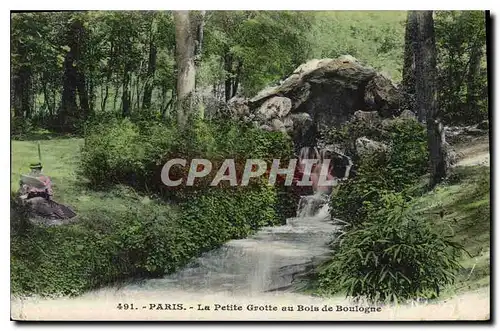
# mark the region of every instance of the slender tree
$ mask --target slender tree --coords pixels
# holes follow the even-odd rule
[[[466,98],[467,110],[467,114],[472,116],[478,113],[478,81],[477,77],[480,72],[480,67],[482,55],[482,48],[474,45],[473,49],[471,51],[469,62],[469,66],[467,74],[467,91]]]
[[[149,35],[149,54],[148,61],[147,76],[144,90],[143,101],[143,109],[149,109],[151,105],[152,94],[154,85],[153,86],[153,81],[156,69],[157,55],[157,49],[155,37],[156,35],[156,24],[154,15],[151,20]]]
[[[81,64],[82,58],[82,52],[85,35],[85,29],[81,20],[76,17],[70,25],[66,38],[69,48],[64,61],[64,74],[63,89],[61,103],[61,108],[64,123],[66,123],[67,116],[78,118],[86,118],[89,112],[89,100],[84,71]],[[79,110],[76,97],[78,93],[80,105]]]
[[[415,11],[417,26],[417,38],[414,49],[415,55],[416,105],[418,116],[420,118],[426,118],[427,131],[428,135],[428,147],[430,155],[430,169],[431,173],[430,186],[433,187],[440,182],[446,177],[446,168],[444,144],[444,132],[437,106],[436,65],[436,49],[434,31],[433,11]]]
[[[405,34],[404,62],[403,66],[402,77],[402,83],[406,106],[410,109],[413,110],[415,106],[414,104],[415,86],[415,55],[414,50],[415,46],[414,44],[418,38],[416,36],[418,32],[415,11],[408,11],[407,18]]]
[[[182,128],[185,126],[194,106],[193,104],[195,85],[195,72],[196,72],[194,59],[195,57],[195,41],[194,32],[197,31],[193,29],[191,16],[189,11],[177,11],[173,12],[175,27],[176,53],[177,75],[177,103],[176,107],[178,124]]]

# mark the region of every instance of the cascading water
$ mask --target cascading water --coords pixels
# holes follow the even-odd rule
[[[291,285],[295,277],[311,268],[315,259],[328,253],[327,244],[335,228],[329,219],[328,208],[323,195],[302,196],[297,213],[298,217],[288,219],[286,225],[274,227],[265,227],[249,238],[230,241],[218,249],[205,253],[181,270],[162,279],[153,279],[127,286],[129,290],[148,289],[162,289],[171,288],[188,291],[203,292],[222,292],[236,294],[252,295],[273,290],[285,289]]]
[[[248,238],[230,241],[219,248],[204,254],[179,271],[160,279],[152,279],[126,286],[129,290],[150,289],[164,290],[169,288],[187,291],[200,292],[210,292],[249,295],[255,295],[259,293],[276,290],[285,290],[291,286],[297,276],[306,272],[328,254],[329,250],[327,245],[335,228],[330,219],[327,201],[328,195],[319,191],[312,195],[302,196],[299,203],[296,217],[287,220],[286,225],[273,227],[264,227]],[[320,159],[320,152],[315,148],[304,148],[300,153],[300,159],[309,158]]]

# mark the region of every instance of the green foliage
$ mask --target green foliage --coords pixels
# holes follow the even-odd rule
[[[174,142],[174,133],[173,129],[160,122],[133,122],[128,119],[111,119],[110,121],[88,126],[85,144],[82,149],[82,163],[81,167],[83,175],[95,185],[104,186],[120,182],[139,181],[143,182],[148,178],[153,176],[152,172],[155,170],[162,156],[170,149]]]
[[[435,25],[436,43],[438,51],[438,99],[443,119],[449,123],[467,124],[476,123],[488,118],[488,102],[486,50],[486,24],[484,11],[437,11],[435,15]]]
[[[82,150],[82,173],[94,184],[110,184],[120,182],[128,182],[142,189],[161,186],[159,179],[161,169],[168,159],[177,158],[184,158],[190,161],[193,158],[206,158],[216,165],[227,158],[233,158],[243,166],[247,159],[262,159],[270,162],[274,159],[288,160],[292,155],[292,144],[289,137],[278,132],[266,132],[238,122],[206,122],[199,120],[194,121],[182,132],[178,130],[174,126],[155,121],[146,121],[134,122],[128,119],[117,120],[113,118],[111,121],[88,126],[85,146]],[[189,171],[189,162],[183,171]]]
[[[337,132],[331,132],[326,136],[333,140],[343,135],[349,141],[352,134],[356,137],[369,136],[387,144],[389,151],[373,153],[360,158],[354,177],[335,188],[330,201],[331,214],[347,223],[337,234],[338,238],[332,244],[333,253],[330,260],[321,267],[318,274],[318,292],[326,296],[340,292],[357,299],[365,298],[371,301],[404,301],[419,298],[436,298],[446,286],[454,283],[457,277],[461,280],[463,269],[459,263],[463,256],[464,243],[456,234],[456,228],[439,205],[433,213],[423,212],[414,199],[423,193],[417,188],[419,179],[427,172],[428,159],[426,129],[415,120],[398,119],[384,123],[373,123],[368,126],[364,123],[352,123]],[[426,209],[435,204],[427,202]],[[455,211],[461,208],[453,207]]]
[[[166,198],[182,201],[194,195],[202,194],[209,188],[212,180],[223,161],[228,158],[234,159],[238,178],[240,179],[247,159],[261,159],[266,161],[269,167],[274,159],[280,159],[282,163],[286,162],[293,156],[292,145],[289,137],[278,132],[266,132],[238,122],[206,122],[199,120],[193,121],[182,133],[173,126],[154,121],[145,121],[133,122],[128,119],[111,119],[88,125],[85,144],[82,149],[81,173],[94,185],[105,187],[118,183],[125,183],[141,190],[157,193]],[[203,158],[212,161],[212,171],[208,176],[196,180],[193,186],[186,186],[185,181],[178,187],[166,187],[161,181],[161,169],[168,159],[181,158],[188,160],[185,167],[176,167],[171,170],[172,178],[187,178],[192,158]],[[294,215],[297,197],[289,188],[280,184],[278,188],[277,213],[282,222],[288,217]],[[223,180],[217,187],[221,188],[228,186]]]
[[[427,171],[428,167],[428,158],[427,135],[426,128],[415,120],[396,120],[391,123],[387,130],[389,134],[390,148],[391,149],[388,162],[388,176],[391,180],[391,187],[398,191],[402,191],[411,185]]]
[[[390,193],[381,197],[382,204],[379,208],[370,205],[366,220],[361,226],[345,232],[334,245],[334,252],[331,260],[320,273],[320,292],[327,294],[341,291],[354,298],[367,298],[370,302],[391,301],[402,301],[419,298],[436,298],[443,286],[453,283],[456,271],[460,268],[459,261],[461,245],[451,240],[453,233],[446,234],[436,231],[435,220],[429,220],[415,214],[408,205],[403,195]]]
[[[315,19],[312,27],[308,32],[308,39],[311,43],[312,54],[310,58],[323,58],[327,57],[334,58],[348,53],[361,61],[381,71],[385,72],[397,81],[401,81],[401,72],[403,63],[404,27],[407,12],[401,11],[319,11],[314,14]]]
[[[196,196],[183,204],[181,222],[182,226],[192,230],[191,245],[196,245],[198,254],[216,247],[230,239],[244,238],[262,226],[275,225],[279,222],[274,207],[277,202],[276,190],[268,185],[247,188],[237,187],[224,190],[218,189],[211,189],[203,195]]]
[[[79,122],[60,110],[63,87],[64,60],[75,38],[68,38],[70,24],[77,20],[83,23],[84,33],[78,41],[81,57],[73,63],[84,75],[90,109],[88,115],[104,112],[121,113],[124,97],[129,100],[131,113],[146,111],[170,119],[173,114],[177,75],[175,67],[175,32],[172,13],[168,11],[91,11],[86,12],[12,13],[11,42],[11,55],[12,77],[16,86],[13,92],[15,116],[23,120],[31,120],[33,125],[45,128],[72,131],[79,129]],[[375,11],[325,11],[311,12],[289,11],[207,11],[205,18],[202,54],[196,59],[197,93],[203,94],[203,98],[220,101],[237,93],[249,96],[289,75],[298,65],[312,58],[336,57],[343,54],[350,54],[367,64],[387,73],[398,82],[401,77],[406,12],[400,11],[379,12]],[[439,100],[443,119],[448,122],[471,122],[487,117],[486,39],[484,13],[479,11],[436,11],[435,26],[438,52]],[[146,91],[151,91],[151,103],[144,105]],[[80,119],[88,114],[80,114],[82,107],[78,104],[79,111],[71,116]],[[26,86],[17,85],[21,80]]]
[[[339,130],[343,136],[348,137],[348,141],[354,140],[358,137],[366,136],[370,138],[374,138],[387,144],[390,151],[371,154],[356,161],[356,172],[354,176],[335,188],[330,201],[331,215],[349,222],[360,223],[366,219],[366,209],[367,203],[379,203],[380,198],[384,193],[393,191],[398,192],[408,189],[426,172],[428,163],[427,138],[425,128],[415,120],[404,120],[398,119],[391,122],[382,129],[374,129],[378,126],[367,126],[359,122],[350,123]],[[328,134],[327,137],[335,137],[335,132]]]
[[[33,126],[30,120],[24,119],[21,117],[16,117],[12,116],[11,119],[11,137],[17,137],[28,134],[33,130]]]
[[[155,199],[129,197],[125,208],[121,210],[110,209],[105,211],[98,209],[79,215],[79,222],[73,225],[45,228],[29,226],[11,234],[11,277],[12,291],[17,294],[66,295],[76,295],[104,285],[135,277],[156,277],[172,272],[203,252],[216,248],[228,240],[246,237],[260,227],[278,223],[275,207],[277,197],[275,189],[269,186],[237,188],[228,191],[214,189],[173,207]]]
[[[308,58],[310,48],[307,33],[311,26],[313,19],[312,13],[287,11],[215,11],[208,14],[206,29],[206,45],[205,52],[208,56],[216,54],[223,63],[222,68],[222,84],[227,79],[241,83],[244,95],[252,95],[269,84],[278,80],[292,71]]]
[[[356,176],[347,180],[347,181],[334,188],[329,202],[330,212],[333,217],[357,224],[362,223],[367,216],[367,212],[366,208],[368,203],[378,203],[381,196],[384,192],[392,190],[387,165],[387,156],[384,154],[376,154],[364,160],[357,170]]]
[[[172,211],[167,210],[156,203],[142,205],[136,203],[134,208],[130,207],[122,212],[89,212],[79,216],[79,222],[74,225],[47,228],[35,227],[20,236],[11,236],[11,281],[14,293],[51,295],[56,294],[75,295],[100,286],[134,276],[151,276],[162,273],[169,268],[175,268],[182,258],[189,258],[182,255],[182,240],[188,240],[182,234],[183,229],[175,225]],[[176,242],[172,238],[180,240]]]
[[[114,186],[97,201],[113,205],[103,209],[94,202],[83,203],[96,192],[85,192],[85,186],[75,181],[60,186],[56,176],[55,189],[70,188],[78,192],[68,193],[67,199],[77,203],[79,222],[73,225],[49,228],[30,227],[28,223],[13,219],[13,229],[24,229],[12,233],[11,273],[13,293],[66,294],[75,295],[100,286],[133,277],[155,277],[172,272],[203,252],[216,248],[228,240],[245,237],[261,227],[283,223],[290,201],[290,194],[280,186],[272,187],[260,179],[253,180],[246,187],[230,187],[226,185],[211,187],[201,180],[193,187],[168,188],[160,181],[159,173],[165,161],[171,157],[192,158],[206,158],[216,162],[226,157],[235,159],[260,158],[267,160],[287,158],[292,155],[290,138],[280,133],[270,133],[237,123],[213,123],[195,120],[182,133],[173,126],[150,120],[118,119],[111,116],[97,119],[86,126],[86,141],[82,148],[80,170],[93,185],[110,186],[113,184],[128,184],[128,186]],[[165,198],[174,198],[172,205],[165,204]],[[136,187],[144,196],[130,188]],[[70,185],[82,185],[77,189]],[[23,213],[15,213],[22,219]]]

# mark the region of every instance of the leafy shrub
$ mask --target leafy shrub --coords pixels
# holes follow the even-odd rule
[[[29,133],[33,128],[31,121],[27,119],[23,119],[22,117],[15,117],[11,115],[11,135],[14,139],[18,136]]]
[[[84,146],[82,150],[82,165],[83,175],[90,180],[93,185],[103,186],[121,182],[132,183],[140,179],[144,180],[152,176],[152,167],[173,144],[173,129],[159,122],[137,123],[132,122],[128,119],[114,119],[107,122],[97,124],[88,128]]]
[[[189,160],[193,158],[205,158],[215,162],[228,158],[244,161],[251,158],[257,158],[266,160],[270,162],[275,158],[287,160],[292,156],[292,143],[288,137],[278,132],[267,132],[236,122],[205,122],[198,120],[190,124],[186,130],[180,132],[175,126],[153,121],[145,121],[133,122],[128,119],[122,119],[88,126],[85,145],[82,151],[82,165],[83,175],[96,185],[106,183],[130,183],[141,188],[154,187],[158,184],[161,169],[168,159],[177,158],[184,158]],[[190,169],[188,164],[185,170]]]
[[[439,288],[453,281],[453,271],[458,269],[458,250],[459,246],[437,232],[430,222],[412,213],[407,204],[416,191],[411,189],[427,170],[428,158],[425,128],[415,120],[396,119],[371,132],[362,127],[343,129],[358,136],[376,135],[377,140],[387,144],[389,151],[372,153],[359,158],[355,175],[335,188],[329,203],[332,216],[347,222],[339,241],[333,243],[334,254],[319,275],[319,290],[324,294],[344,292],[353,297],[365,297],[372,301],[385,300],[403,300],[418,297],[434,297],[439,295]]]
[[[80,216],[79,223],[66,226],[44,228],[38,227],[30,227],[25,230],[23,235],[11,234],[11,281],[13,293],[52,295],[56,294],[75,295],[111,283],[134,277],[157,277],[172,272],[203,252],[216,248],[228,240],[246,237],[261,226],[277,224],[279,221],[274,207],[277,199],[275,188],[263,185],[255,187],[241,187],[233,188],[229,191],[213,189],[177,206],[170,206],[160,201],[152,200],[146,203],[132,199],[128,203],[131,207],[123,211],[91,212]]]
[[[367,158],[360,164],[355,177],[349,179],[335,187],[330,198],[329,204],[331,215],[336,218],[349,222],[356,225],[365,221],[367,212],[366,207],[368,203],[376,204],[383,193],[391,190],[391,185],[387,163],[387,155],[383,153],[378,154],[374,154]]]
[[[428,168],[428,154],[427,135],[426,128],[417,121],[412,119],[404,120],[399,119],[391,122],[387,129],[388,140],[390,145],[390,154],[388,162],[388,175],[391,180],[393,186],[396,191],[401,191],[411,185],[421,176],[427,172]]]
[[[273,225],[279,223],[274,207],[277,199],[275,189],[270,186],[262,185],[254,188],[234,187],[223,190],[213,188],[203,195],[196,196],[191,200],[183,204],[182,211],[181,223],[185,228],[193,229],[192,236],[193,244],[195,244],[203,251],[209,250],[225,242],[229,239],[244,238],[262,226]]]
[[[380,199],[384,202],[380,207],[369,206],[366,221],[360,226],[347,230],[333,245],[333,256],[320,272],[320,292],[324,294],[344,292],[349,296],[358,298],[365,297],[371,301],[394,301],[421,298],[434,298],[439,296],[439,288],[454,282],[454,274],[460,267],[458,262],[461,246],[449,239],[453,236],[447,236],[437,232],[432,222],[413,213],[402,194],[386,194]]]
[[[427,144],[425,128],[415,120],[395,120],[389,124],[379,138],[389,146],[389,151],[371,154],[359,159],[355,175],[334,189],[330,202],[330,208],[333,216],[354,224],[361,223],[366,219],[366,203],[376,204],[380,201],[380,197],[386,192],[399,192],[404,191],[411,187],[427,170],[428,159]]]
[[[119,183],[125,183],[138,189],[157,193],[170,200],[181,202],[195,195],[203,194],[209,188],[216,171],[226,158],[235,158],[237,174],[240,179],[247,159],[263,159],[270,165],[273,159],[280,159],[282,163],[287,162],[293,154],[292,143],[289,137],[278,132],[267,132],[239,122],[207,122],[199,120],[192,121],[184,131],[180,131],[172,125],[150,120],[132,121],[128,119],[109,118],[105,121],[88,124],[85,146],[82,151],[82,173],[93,185],[104,186]],[[171,178],[186,178],[193,158],[208,158],[213,164],[212,173],[203,178],[196,179],[194,186],[187,187],[184,182],[176,187],[166,187],[161,180],[161,169],[168,159],[181,158],[188,160],[185,167],[175,167],[171,169]],[[293,192],[281,185],[277,187],[279,198],[275,207],[281,220],[294,215],[297,199]],[[229,183],[222,181],[218,187],[225,187]]]
[[[132,277],[157,277],[175,270],[203,252],[216,248],[228,240],[245,237],[262,226],[278,224],[284,220],[277,212],[288,207],[287,193],[279,186],[271,186],[257,178],[244,187],[230,187],[226,185],[211,187],[200,182],[189,190],[184,186],[177,191],[162,184],[157,176],[166,159],[173,157],[190,158],[205,158],[217,161],[223,158],[285,158],[291,155],[290,139],[280,133],[270,133],[237,124],[196,122],[181,134],[171,125],[143,120],[137,121],[110,118],[105,121],[88,125],[85,145],[82,152],[82,173],[94,183],[103,185],[122,183],[129,186],[116,186],[112,192],[125,200],[126,210],[110,211],[92,210],[80,215],[79,223],[63,227],[30,229],[22,236],[14,235],[12,242],[11,272],[13,291],[19,293],[64,294],[78,294],[93,288]],[[137,195],[119,191],[119,187],[129,190],[133,187],[140,190],[152,192],[163,199],[148,199],[148,204],[137,200]],[[170,197],[177,198],[169,205],[163,201]]]

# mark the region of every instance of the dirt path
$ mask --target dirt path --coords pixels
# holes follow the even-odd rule
[[[472,139],[466,143],[457,144],[456,146],[453,146],[460,156],[459,160],[455,166],[468,166],[481,165],[490,166],[489,136],[482,136],[480,137]]]

